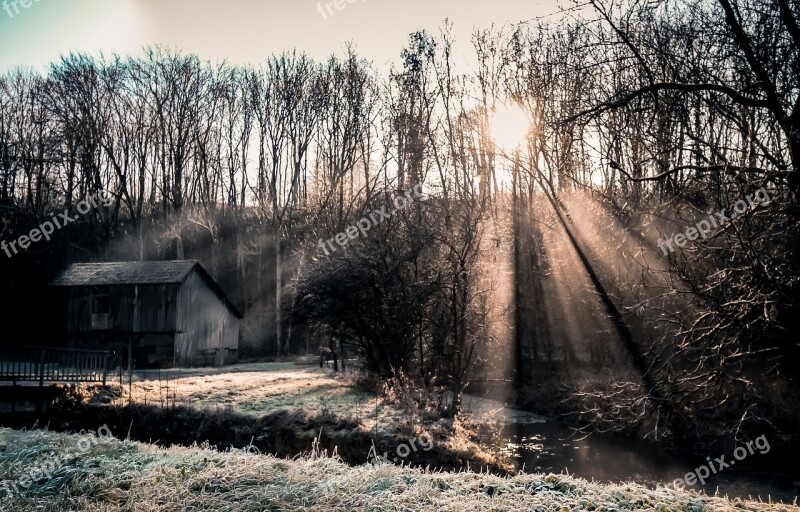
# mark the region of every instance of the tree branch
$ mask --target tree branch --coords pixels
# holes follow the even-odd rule
[[[800,47],[800,28],[789,4],[788,0],[778,0],[780,11],[781,19],[786,27],[794,42],[794,44]]]
[[[687,165],[679,166],[661,173],[655,176],[638,178],[632,176],[616,163],[612,161],[611,166],[624,174],[629,181],[639,182],[658,181],[670,175],[681,171],[690,170],[702,172],[721,171],[727,170],[733,172],[760,172],[766,174],[771,174],[775,171],[763,168],[729,165],[699,166],[695,165]],[[784,171],[780,174],[786,174]],[[786,170],[782,168],[780,171]]]
[[[590,109],[585,110],[567,118],[563,122],[572,122],[582,117],[597,114],[626,106],[634,100],[647,94],[655,93],[661,90],[670,90],[686,92],[717,92],[725,95],[740,105],[758,108],[772,108],[771,103],[767,100],[749,97],[725,85],[704,83],[698,84],[675,83],[669,82],[659,82],[641,88],[626,95],[619,99],[605,102]]]

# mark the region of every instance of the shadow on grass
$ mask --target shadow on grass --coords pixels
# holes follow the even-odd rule
[[[0,426],[12,428],[46,428],[60,432],[96,431],[102,425],[107,425],[115,437],[159,445],[165,447],[176,445],[189,447],[206,443],[219,450],[252,447],[260,452],[286,458],[292,458],[312,451],[314,440],[319,438],[319,448],[331,454],[335,451],[347,464],[358,465],[366,463],[374,441],[379,453],[391,450],[408,439],[409,435],[399,432],[365,432],[356,420],[340,418],[327,410],[319,412],[305,408],[279,410],[260,417],[229,410],[206,410],[180,406],[164,408],[152,405],[133,404],[124,406],[108,404],[85,403],[79,396],[69,395],[70,389],[64,388],[62,396],[50,403],[44,411],[0,414]],[[446,443],[434,441],[434,449],[412,453],[404,462],[408,464],[445,470],[459,470],[467,467],[478,468],[480,463],[461,454],[451,452],[441,448]],[[488,469],[499,474],[505,474],[500,465]]]

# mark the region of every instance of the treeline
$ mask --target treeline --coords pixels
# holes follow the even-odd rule
[[[321,63],[295,52],[276,55],[257,67],[218,66],[163,48],[149,48],[142,57],[101,59],[73,54],[52,65],[46,75],[19,69],[0,76],[0,206],[3,210],[3,238],[12,239],[51,214],[105,189],[114,193],[114,205],[98,209],[66,239],[7,264],[3,308],[30,317],[14,295],[37,264],[68,258],[201,258],[246,314],[244,342],[256,353],[282,355],[339,340],[385,377],[403,374],[428,387],[445,386],[460,396],[477,367],[491,366],[493,296],[483,277],[492,257],[488,220],[515,239],[517,282],[532,283],[547,254],[540,235],[521,243],[520,226],[539,230],[533,204],[547,204],[563,215],[635,338],[631,356],[647,363],[640,380],[601,390],[578,390],[585,417],[619,429],[642,424],[669,437],[730,436],[769,424],[780,433],[793,421],[781,412],[799,402],[792,363],[799,355],[800,91],[800,37],[798,0],[632,2],[621,6],[590,0],[582,18],[546,25],[524,24],[474,32],[471,69],[459,70],[454,63],[455,42],[446,23],[438,33],[414,32],[389,76],[381,76],[352,49]],[[581,218],[596,206],[609,214],[627,244],[633,239],[641,252],[656,251],[659,236],[682,230],[711,211],[731,211],[736,201],[764,187],[773,199],[769,208],[750,208],[742,218],[687,249],[643,264],[635,258],[627,265],[593,239]],[[419,183],[431,199],[406,209],[336,254],[324,257],[317,245]],[[520,105],[532,122],[517,153],[505,154],[493,138],[491,118],[506,105]],[[539,364],[520,348],[538,331],[517,317],[516,356],[514,378],[523,385]],[[519,311],[537,298],[517,288],[513,298]]]

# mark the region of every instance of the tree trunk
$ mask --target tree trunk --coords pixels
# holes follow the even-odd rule
[[[330,335],[329,340],[329,348],[331,352],[333,359],[333,368],[335,372],[338,372],[338,361],[334,342],[333,335]]]
[[[280,221],[276,220],[275,239],[275,254],[276,260],[275,264],[276,270],[275,299],[275,318],[276,340],[276,355],[280,357],[282,350],[282,329],[281,306],[282,284],[282,273],[281,248],[280,225]]]
[[[793,195],[793,200],[794,206],[800,207],[800,125],[795,130],[793,134],[789,135],[789,145],[792,167],[789,171],[787,179],[788,185]]]

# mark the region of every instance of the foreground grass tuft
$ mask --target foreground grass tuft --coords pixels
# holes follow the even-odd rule
[[[0,483],[0,510],[27,511],[153,511],[213,510],[228,511],[300,510],[338,511],[371,510],[503,511],[508,510],[553,511],[591,510],[604,511],[632,510],[670,512],[747,510],[754,511],[798,511],[797,507],[728,500],[663,488],[652,490],[635,484],[602,485],[560,475],[522,475],[508,478],[472,473],[438,473],[387,465],[350,467],[335,458],[317,454],[290,461],[241,450],[220,452],[202,447],[165,449],[146,444],[105,439],[83,452],[78,447],[79,436],[40,431],[26,432],[0,428],[0,474],[6,481],[19,479],[41,462],[42,454],[55,452],[63,463],[53,471],[51,479],[41,478],[18,494],[9,497]]]

